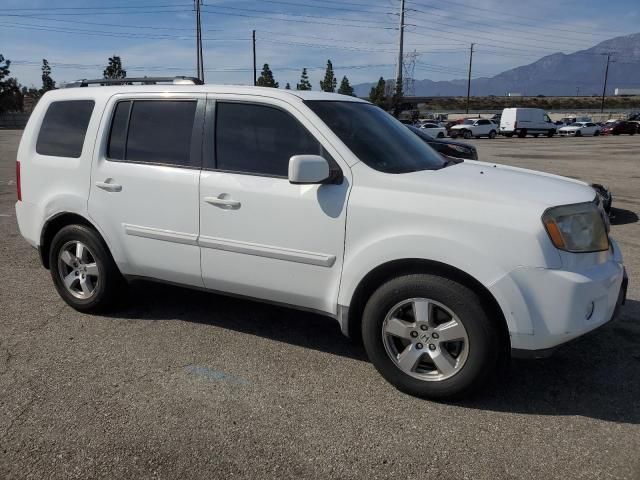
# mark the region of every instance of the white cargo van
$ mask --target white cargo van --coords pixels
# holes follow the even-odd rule
[[[551,120],[548,115],[544,110],[535,108],[507,108],[503,110],[500,125],[500,134],[509,137],[516,135],[521,138],[525,137],[529,134],[536,137],[542,134],[552,138],[556,133],[556,126]]]

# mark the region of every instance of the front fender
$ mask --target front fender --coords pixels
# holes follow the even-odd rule
[[[484,251],[472,244],[444,237],[416,235],[398,235],[384,238],[367,244],[356,251],[347,250],[338,299],[339,305],[346,306],[350,305],[357,287],[369,272],[382,265],[396,260],[417,259],[442,263],[462,271],[469,275],[486,287],[493,294],[505,317],[509,331],[527,334],[533,331],[530,319],[526,316],[516,315],[510,301],[511,292],[490,289],[509,272]]]

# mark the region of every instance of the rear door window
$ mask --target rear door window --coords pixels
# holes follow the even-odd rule
[[[193,163],[191,152],[193,129],[197,104],[197,100],[135,100],[133,101],[122,101],[117,104],[113,116],[107,151],[107,155],[110,160],[117,160],[187,167],[200,167]]]
[[[36,152],[41,155],[77,158],[81,156],[88,125],[93,111],[95,102],[91,100],[52,101],[46,112],[38,136],[36,146]]]

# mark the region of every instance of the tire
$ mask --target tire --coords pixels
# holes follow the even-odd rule
[[[600,132],[601,131],[597,130],[594,132],[594,136],[600,136]]]
[[[440,132],[439,134],[438,132],[437,138],[441,138],[440,139],[445,137],[444,133]]]
[[[577,130],[575,134],[575,137],[581,137],[582,135],[582,134],[580,130]]]
[[[73,308],[82,312],[94,312],[107,310],[115,306],[125,282],[114,261],[105,243],[96,231],[83,225],[69,225],[61,229],[53,238],[49,253],[50,272],[55,286],[62,299]],[[71,280],[65,284],[65,278]]]
[[[463,133],[463,138],[466,139],[471,139],[472,137],[472,132],[468,130],[465,130]]]
[[[549,130],[547,134],[547,137],[550,138],[554,137],[554,136],[556,132],[553,130]]]
[[[495,130],[491,130],[488,136],[489,139],[495,139],[497,135],[497,132]]]
[[[462,398],[486,385],[496,373],[503,348],[497,326],[490,321],[478,296],[465,286],[443,277],[426,274],[417,274],[398,277],[379,287],[370,298],[364,309],[362,325],[362,338],[368,357],[383,377],[401,391],[421,398],[442,399]],[[424,306],[423,299],[428,299],[433,306],[426,331],[412,322],[415,301]],[[443,331],[452,332],[452,336],[461,335],[462,340],[441,343],[433,333],[439,332],[444,337]],[[454,321],[457,326],[443,330],[438,328],[444,323]],[[404,353],[408,368],[401,368],[399,353]],[[399,328],[392,334],[387,332],[395,326]],[[432,362],[430,358],[437,358],[439,363]],[[427,315],[418,315],[419,320]]]
[[[525,138],[527,135],[527,130],[525,129],[518,131],[518,137],[521,138]]]

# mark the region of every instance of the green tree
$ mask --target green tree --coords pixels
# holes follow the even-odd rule
[[[9,77],[10,73],[10,66],[11,62],[5,58],[1,53],[0,56],[0,112],[11,111],[21,111],[23,107],[24,94],[22,92],[22,88],[15,78]]]
[[[122,79],[126,78],[127,72],[122,67],[121,57],[113,55],[115,56],[109,58],[108,61],[109,62],[107,66],[103,72],[103,78],[108,79]]]
[[[369,101],[374,104],[382,108],[386,108],[386,94],[385,96],[386,83],[383,77],[380,78],[375,86],[371,88],[369,96]]]
[[[391,99],[391,105],[392,113],[394,117],[398,118],[402,110],[403,88],[401,83],[396,83],[395,86],[393,95]]]
[[[301,74],[300,83],[297,84],[296,89],[300,91],[312,90],[312,86],[309,80],[306,67],[305,69],[304,67]]]
[[[275,81],[273,74],[269,67],[269,65],[265,63],[260,76],[257,80],[257,85],[267,87],[279,88],[279,83]]]
[[[335,92],[337,84],[336,78],[334,74],[332,63],[330,60],[327,60],[327,65],[324,80],[320,80],[320,87],[322,91],[327,92]]]
[[[287,81],[285,88],[287,90],[291,90],[291,87],[289,83]]]
[[[340,84],[338,91],[339,94],[347,95],[351,96],[355,96],[353,87],[351,86],[347,77],[343,75],[343,78]]]
[[[51,68],[47,60],[43,58],[42,71],[42,86],[41,93],[45,93],[48,91],[55,89],[55,81],[51,77]]]

